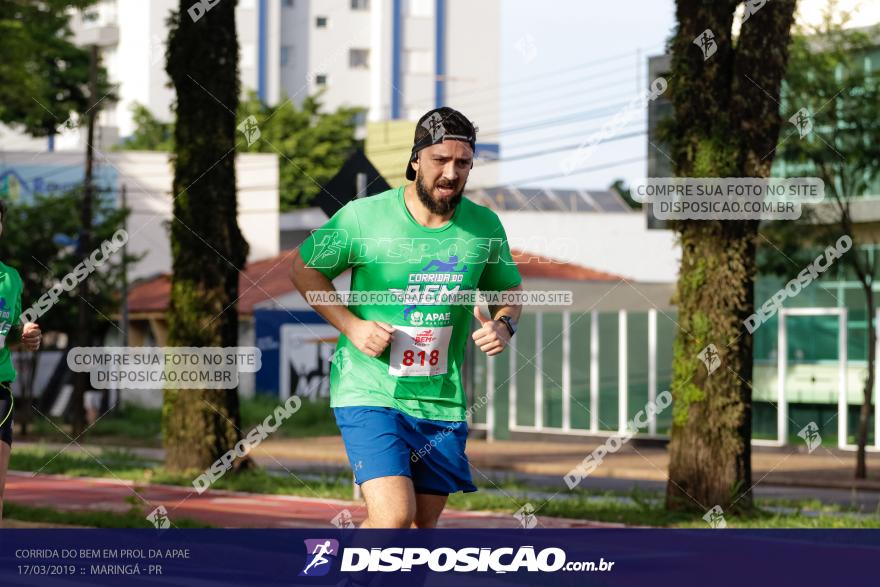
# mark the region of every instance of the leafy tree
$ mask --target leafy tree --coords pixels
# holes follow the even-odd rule
[[[0,259],[18,271],[23,281],[22,310],[31,307],[54,286],[60,283],[83,259],[77,256],[73,242],[80,230],[79,189],[58,194],[37,194],[31,201],[20,201],[9,205],[0,240]],[[86,334],[90,344],[100,345],[108,331],[117,327],[109,317],[119,312],[122,301],[120,297],[124,278],[122,252],[118,251],[85,279],[95,319],[89,321],[90,331]],[[77,320],[78,290],[61,293],[57,303],[36,320],[44,332],[64,332],[71,340],[78,327]],[[95,222],[92,231],[95,244],[109,241],[117,230],[123,227],[128,211],[117,208],[112,198],[105,196],[96,198]],[[23,407],[21,420],[23,429],[32,414],[27,408],[33,393],[32,386],[37,370],[37,353],[27,353],[18,367],[24,389]],[[142,257],[128,254],[125,260],[131,264]],[[19,326],[12,339],[20,337]]]
[[[80,201],[79,189],[58,194],[36,194],[31,202],[22,201],[9,205],[0,240],[0,258],[19,272],[23,282],[22,304],[23,310],[32,305],[53,286],[59,282],[83,260],[76,255],[75,246],[65,241],[75,239],[80,229],[78,210]],[[91,304],[95,305],[96,319],[90,322],[89,339],[96,342],[101,340],[105,332],[115,325],[100,317],[118,313],[122,301],[120,297],[123,281],[121,251],[117,253],[86,279]],[[95,199],[95,222],[93,226],[93,239],[97,246],[110,239],[117,230],[123,227],[128,210],[118,209],[113,198],[104,195]],[[58,302],[38,320],[42,330],[72,333],[76,327],[77,290],[61,295]],[[127,259],[130,264],[140,257],[128,255]]]
[[[321,190],[321,186],[335,175],[346,160],[359,145],[354,135],[356,123],[355,118],[360,109],[342,107],[331,113],[321,113],[320,96],[310,96],[304,99],[299,108],[285,98],[278,107],[267,107],[252,93],[247,101],[242,104],[241,119],[251,115],[255,117],[261,131],[261,138],[249,147],[250,151],[277,153],[280,158],[281,210],[287,210],[309,206],[312,200]]]
[[[70,41],[71,32],[68,27],[69,9],[85,9],[97,0],[0,0],[0,110],[0,122],[16,127],[35,137],[54,135],[62,128],[78,125],[76,114],[82,116],[88,107],[89,50],[73,45]],[[104,68],[98,68],[98,86],[100,95],[109,100],[115,99]]]
[[[725,509],[751,509],[751,411],[752,339],[743,329],[743,320],[754,311],[755,252],[758,221],[685,220],[674,223],[683,253],[675,297],[680,327],[674,346],[672,389],[674,399],[666,506],[672,510],[695,510],[703,512],[718,505]],[[795,0],[776,0],[766,3],[743,24],[737,38],[732,31],[738,0],[676,0],[677,28],[671,41],[672,62],[668,81],[674,115],[663,136],[672,149],[673,169],[677,177],[768,177],[781,122],[778,103],[781,83],[786,70]],[[710,374],[698,357],[709,344],[715,344],[722,366]],[[694,43],[708,28],[714,38],[704,52]]]
[[[176,123],[174,137],[173,219],[171,223],[172,276],[168,346],[209,347],[235,347],[238,343],[238,316],[235,303],[239,297],[238,280],[249,250],[237,223],[235,159],[237,122],[233,113],[237,111],[239,98],[238,45],[235,22],[236,0],[219,1],[196,22],[187,15],[191,0],[180,0],[178,11],[170,16],[166,69],[176,90]],[[165,391],[163,407],[163,438],[169,470],[204,469],[235,445],[241,436],[238,389],[169,390]]]
[[[333,177],[360,143],[355,137],[355,118],[360,109],[343,107],[329,113],[323,112],[319,95],[305,98],[299,108],[286,98],[277,107],[269,107],[261,101],[255,92],[250,91],[238,109],[238,120],[242,122],[253,115],[261,136],[249,146],[242,134],[237,137],[242,151],[278,154],[280,170],[280,206],[283,211],[309,206],[313,198],[320,192],[321,186]],[[134,150],[170,150],[173,146],[173,123],[161,123],[140,104],[134,107],[137,130],[120,148]]]
[[[165,151],[174,151],[174,123],[164,123],[155,118],[145,106],[136,102],[132,106],[133,118],[136,128],[133,134],[126,138],[124,142],[115,147],[120,150]]]
[[[804,134],[792,126],[780,139],[777,151],[786,175],[821,177],[825,184],[826,199],[830,200],[831,210],[823,215],[818,209],[810,213],[817,222],[807,231],[802,224],[784,234],[778,223],[771,229],[780,241],[797,250],[809,250],[815,256],[815,249],[833,245],[842,234],[850,235],[853,247],[842,259],[860,285],[865,298],[867,357],[868,365],[863,390],[863,399],[858,422],[855,478],[864,479],[867,473],[865,452],[873,407],[874,369],[877,340],[874,324],[876,303],[872,285],[879,269],[877,257],[868,253],[865,245],[878,245],[874,231],[860,229],[853,219],[852,204],[861,196],[877,192],[880,187],[880,68],[869,69],[869,56],[880,47],[880,26],[871,32],[844,29],[850,18],[850,14],[839,10],[835,1],[829,1],[820,25],[798,29],[793,39],[783,95],[787,116],[805,113]]]

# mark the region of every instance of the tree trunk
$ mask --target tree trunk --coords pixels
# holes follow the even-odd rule
[[[743,326],[743,320],[753,312],[757,221],[685,220],[676,224],[683,256],[675,298],[679,313],[679,330],[674,347],[672,390],[674,398],[666,508],[704,512],[719,504],[723,510],[748,509],[752,506],[750,452],[751,412],[752,340]],[[768,177],[780,128],[779,92],[786,65],[795,0],[780,0],[767,3],[743,25],[738,39],[732,39],[731,29],[737,1],[677,0],[678,28],[672,42],[672,66],[668,83],[675,114],[667,141],[671,145],[676,177]],[[697,355],[710,344],[715,345],[722,364],[710,374]],[[716,52],[704,60],[704,53],[692,42],[708,28],[714,37]]]
[[[178,13],[171,18],[166,68],[176,89],[175,166],[171,236],[173,271],[168,346],[238,346],[238,318],[235,302],[238,297],[238,278],[247,256],[247,246],[237,224],[235,160],[236,117],[239,95],[238,70],[238,47],[235,24],[235,0],[225,0],[215,4],[194,22],[187,10],[194,4],[189,0],[180,0]],[[205,468],[233,446],[241,436],[237,389],[225,390],[165,390],[163,410],[163,435],[166,452],[166,466],[171,469]]]

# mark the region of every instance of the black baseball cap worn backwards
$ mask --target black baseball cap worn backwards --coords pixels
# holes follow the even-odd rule
[[[416,172],[410,164],[417,159],[418,152],[429,146],[440,143],[444,140],[460,140],[468,143],[475,152],[476,133],[478,129],[468,118],[458,111],[448,107],[441,107],[429,111],[420,118],[416,126],[411,156],[407,164],[405,176],[407,180],[415,180]]]

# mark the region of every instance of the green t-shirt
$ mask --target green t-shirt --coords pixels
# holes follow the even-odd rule
[[[300,246],[300,254],[309,267],[313,267],[332,280],[351,266],[351,292],[404,293],[409,296],[460,291],[505,291],[521,284],[521,275],[513,261],[502,224],[494,212],[463,197],[449,222],[437,229],[420,226],[405,207],[403,187],[349,202]],[[358,350],[344,335],[340,334],[330,374],[331,407],[360,406],[392,407],[415,417],[449,421],[466,420],[466,399],[461,380],[466,343],[473,330],[473,305],[432,303],[410,297],[394,305],[349,305],[351,312],[362,319],[385,322],[395,326],[392,342],[379,357],[371,357]]]
[[[0,262],[0,381],[15,381],[16,373],[11,358],[10,352],[6,345],[6,339],[12,327],[21,328],[21,324],[17,324],[21,311],[21,297],[23,286],[22,280],[16,270]]]

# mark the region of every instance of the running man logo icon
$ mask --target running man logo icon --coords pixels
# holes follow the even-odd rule
[[[449,256],[449,260],[445,262],[439,259],[433,259],[420,271],[425,272],[467,272],[467,264],[462,264],[462,269],[455,269],[459,262],[458,256]]]
[[[744,13],[742,19],[743,24],[754,14],[760,10],[763,6],[767,4],[768,0],[747,0],[744,4]]]
[[[261,133],[255,116],[250,115],[241,123],[236,128],[245,136],[248,148],[256,141],[260,139]]]
[[[795,126],[801,139],[805,138],[813,130],[812,114],[805,108],[800,108],[793,116],[789,118],[789,122]]]
[[[344,509],[337,514],[331,521],[331,522],[335,527],[343,529],[350,529],[355,528],[355,524],[351,513],[349,509]]]
[[[338,263],[339,259],[347,240],[347,232],[343,229],[326,229],[320,228],[314,231],[313,237],[315,244],[311,257],[307,262],[308,266],[314,268],[333,268]]]
[[[305,543],[307,555],[306,565],[298,576],[324,576],[330,571],[332,559],[333,561],[338,554],[339,545],[337,540],[333,539],[305,539]]]
[[[707,369],[709,375],[711,375],[721,364],[720,356],[716,346],[710,343],[698,354],[698,358],[703,362]]]
[[[345,375],[350,371],[353,365],[351,359],[348,349],[342,348],[335,351],[331,357],[331,363],[334,364],[340,375]]]
[[[693,40],[693,44],[697,45],[702,52],[704,61],[709,59],[717,50],[717,44],[714,39],[714,34],[710,29],[706,29]]]
[[[538,520],[534,512],[536,511],[534,507],[531,503],[526,503],[513,515],[520,523],[523,528],[529,529],[533,528],[538,524]]]
[[[426,346],[434,341],[433,331],[431,329],[427,329],[419,332],[415,335],[414,340],[414,344],[418,346]]]
[[[723,510],[720,505],[716,505],[708,511],[703,517],[703,518],[711,528],[718,528],[722,529],[727,527],[726,521],[723,514]]]
[[[803,428],[798,432],[798,436],[805,440],[809,453],[812,453],[820,444],[821,446],[822,439],[820,434],[818,425],[813,421],[811,421]]]
[[[422,126],[431,133],[432,140],[436,142],[447,133],[443,124],[443,118],[439,113],[435,112],[429,118],[422,122]]]
[[[515,46],[516,50],[521,54],[523,62],[526,65],[534,61],[537,55],[537,48],[534,37],[530,34],[527,33],[516,41]]]
[[[158,529],[166,529],[170,527],[171,523],[166,508],[162,505],[160,505],[152,511],[146,518],[149,521]]]

